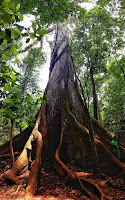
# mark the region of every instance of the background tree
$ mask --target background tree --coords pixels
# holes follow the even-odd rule
[[[109,63],[107,66],[107,73],[103,80],[104,81],[100,89],[101,101],[103,112],[102,110],[103,116],[104,124],[107,129],[108,130],[112,133],[116,134],[120,141],[121,142],[124,144],[124,129],[125,131],[124,122],[124,115],[125,117],[124,108],[124,101],[125,93],[124,95],[125,80],[123,66],[125,62],[124,58],[122,56],[121,59],[116,60],[113,56],[111,59],[110,57]]]
[[[36,95],[37,97],[37,93],[40,89],[38,85],[38,83],[40,80],[40,70],[45,62],[45,54],[43,53],[41,48],[32,48],[34,49],[30,49],[27,56],[24,59],[22,63],[18,63],[18,65],[20,72],[20,80],[21,90],[24,95],[26,90],[29,94],[31,94],[35,96]]]
[[[90,78],[91,81],[92,89],[94,117],[101,122],[102,122],[99,105],[98,102],[97,91],[98,84],[95,80],[95,75],[100,73],[101,74],[106,72],[106,68],[107,60],[110,54],[114,54],[116,57],[117,51],[124,47],[124,41],[123,32],[119,32],[119,23],[116,24],[116,18],[118,17],[114,18],[105,8],[100,7],[96,7],[94,8],[88,12],[86,10],[86,14],[80,18],[75,31],[75,35],[73,37],[74,40],[73,45],[72,52],[73,50],[74,59],[77,71],[82,80],[84,79],[83,83],[85,84],[84,88],[87,88],[85,87],[91,83],[87,82]],[[90,91],[89,86],[88,87],[87,91]],[[80,51],[80,55],[79,57],[79,53]]]

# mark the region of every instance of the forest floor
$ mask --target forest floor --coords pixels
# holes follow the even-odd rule
[[[32,200],[75,200],[77,199],[82,200],[86,200],[90,199],[88,198],[79,191],[74,189],[73,186],[66,184],[65,181],[60,178],[53,172],[47,172],[43,170],[45,169],[41,169],[41,173],[40,180],[37,192]],[[102,176],[96,176],[92,175],[88,177],[84,177],[92,181],[99,186],[99,187],[106,196],[110,197],[111,200],[125,200],[125,178],[118,178],[114,180],[111,179],[107,184],[106,181],[108,177]],[[17,185],[9,185],[5,182],[4,181],[0,181],[0,200],[8,200],[6,199],[15,200],[24,200],[25,191],[26,185],[26,179],[29,173],[28,170],[26,173],[21,176],[20,175],[20,180],[23,180],[23,184],[19,189]],[[0,176],[4,171],[4,167],[5,169],[6,162],[2,161],[0,161]],[[94,200],[98,199],[94,198]]]

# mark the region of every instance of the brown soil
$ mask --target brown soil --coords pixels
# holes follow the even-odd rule
[[[77,200],[75,199],[84,200],[88,200],[88,198],[82,194],[79,190],[75,190],[71,185],[66,184],[66,182],[60,178],[53,172],[45,172],[44,169],[41,169],[40,181],[39,184],[38,189],[33,199],[31,200]],[[121,200],[125,199],[125,179],[123,178],[118,178],[114,180],[111,179],[107,184],[106,182],[108,178],[109,177],[101,176],[103,175],[97,176],[91,175],[93,176],[87,177],[90,179],[99,186],[103,193],[109,197],[113,200]],[[26,173],[21,176],[20,177],[20,181],[24,181],[21,187],[19,189],[17,185],[10,185],[3,181],[0,181],[0,199],[3,200],[8,200],[6,199],[15,200],[24,200],[25,191],[26,185],[26,179],[29,173],[28,170]],[[4,170],[6,163],[7,162],[0,162],[0,174],[2,174]]]

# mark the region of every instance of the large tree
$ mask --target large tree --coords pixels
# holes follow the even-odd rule
[[[56,171],[65,178],[69,179],[78,184],[78,182],[92,200],[91,194],[84,188],[84,182],[86,186],[91,184],[90,182],[82,178],[81,173],[73,172],[66,165],[82,168],[84,170],[90,168],[96,170],[95,166],[99,166],[99,171],[111,176],[123,173],[125,169],[125,165],[118,160],[112,155],[111,150],[110,142],[112,138],[102,126],[100,126],[98,122],[90,117],[87,108],[84,104],[77,87],[77,79],[75,79],[72,58],[70,54],[68,31],[67,27],[62,25],[57,25],[51,58],[50,69],[50,76],[49,81],[45,90],[44,97],[46,103],[42,103],[41,107],[37,116],[36,122],[34,127],[19,158],[17,160],[11,169],[3,174],[3,178],[15,183],[19,183],[19,179],[17,175],[27,170],[28,166],[31,167],[29,176],[27,180],[26,199],[31,199],[31,195],[36,191],[38,180],[38,176],[41,164],[45,166],[55,166]],[[121,146],[121,160],[125,154],[123,148]],[[30,162],[29,158],[31,153],[32,157],[32,165]],[[100,191],[101,199],[103,199],[102,194]],[[42,157],[42,163],[40,162]]]
[[[86,85],[87,80],[91,80],[92,89],[93,103],[94,118],[101,122],[102,122],[101,117],[100,108],[98,101],[98,94],[97,96],[98,90],[98,84],[95,77],[98,74],[106,73],[106,68],[107,60],[109,56],[114,54],[116,57],[116,53],[124,46],[124,36],[122,31],[119,31],[119,23],[116,23],[117,19],[117,18],[113,17],[110,12],[107,11],[107,9],[100,6],[96,7],[98,6],[95,7],[89,11],[84,12],[84,15],[81,15],[81,16],[78,23],[77,24],[73,38],[73,42],[72,49],[73,52],[75,65],[79,74],[79,77],[84,80],[82,82]],[[80,57],[79,55],[80,52]]]

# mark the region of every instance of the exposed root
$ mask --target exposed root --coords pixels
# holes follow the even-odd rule
[[[11,166],[9,165],[7,165],[4,170],[4,172],[5,172],[11,168]]]
[[[82,177],[86,178],[93,175],[93,173],[80,172],[75,172],[76,176],[80,177],[78,178],[84,178]]]
[[[81,180],[77,175],[76,178],[77,178],[79,183],[81,187],[85,192],[90,199],[94,200],[94,199],[89,191],[84,187],[82,181]],[[85,180],[84,178],[83,180]]]
[[[22,180],[19,185],[15,193],[16,194],[17,194],[20,188],[24,186],[23,185],[24,180]]]
[[[25,147],[24,149],[20,156],[15,163],[11,169],[5,172],[2,176],[2,177],[8,181],[12,182],[13,183],[18,184],[19,182],[19,180],[17,176],[20,172],[21,174],[22,169],[24,171],[28,165],[27,149]]]
[[[36,138],[36,146],[37,144],[36,150],[36,154],[35,159],[32,164],[31,170],[27,180],[26,196],[25,198],[27,197],[28,200],[28,196],[32,196],[35,192],[37,190],[38,178],[39,173],[41,164],[41,159],[42,143],[43,143],[42,140],[42,136],[40,132],[38,130],[35,136]]]
[[[5,161],[5,159],[10,158],[10,154],[2,154],[4,155],[0,155],[0,160],[4,159]],[[20,152],[14,152],[14,156],[16,156],[20,155]]]
[[[38,131],[38,127],[40,123],[40,120],[42,109],[40,109],[36,122],[34,129],[33,129],[32,133],[34,137],[34,141],[36,144],[36,148],[35,153],[36,151],[35,158],[35,159],[32,164],[31,168],[30,173],[27,180],[27,185],[25,199],[27,200],[32,198],[32,197],[35,193],[37,189],[38,182],[38,178],[41,164],[41,154],[42,150],[43,142],[42,134]]]
[[[83,174],[82,172],[80,175],[80,172],[76,173],[78,172],[74,173],[71,169],[70,171],[67,166],[59,159],[61,158],[59,158],[62,145],[63,134],[64,128],[62,128],[60,143],[55,154],[55,168],[58,174],[64,177],[65,179],[70,181],[73,185],[78,186],[79,189],[83,191],[84,191],[85,194],[92,200],[94,200],[94,198],[92,194],[88,191],[88,188],[94,190],[94,192],[98,197],[100,200],[104,200],[104,195],[105,197],[105,199],[110,199],[109,197],[105,196],[101,190],[96,184],[89,180],[84,178],[83,176],[82,178]]]
[[[36,144],[36,152],[35,159],[32,164],[31,169],[29,176],[27,180],[26,196],[26,200],[27,199],[35,193],[37,187],[38,181],[38,176],[41,164],[41,159],[42,143],[42,136],[40,132],[38,130],[38,126],[40,122],[41,110],[42,109],[40,109],[36,122],[35,126],[24,148],[22,152],[17,160],[11,169],[2,174],[2,178],[0,179],[4,179],[12,183],[19,184],[19,179],[16,175],[20,175],[27,171],[28,167],[28,154],[32,149],[32,142],[33,140]],[[20,186],[20,184],[18,188],[17,190],[19,190]]]
[[[6,181],[5,180],[2,176],[1,174],[0,179],[1,183],[2,181]]]
[[[7,182],[10,182],[14,184],[18,184],[19,182],[19,180],[17,176],[12,172],[10,171],[12,170],[9,170],[5,172],[2,176]]]

